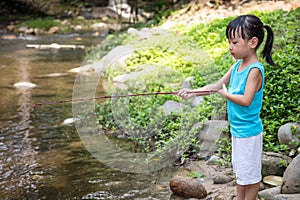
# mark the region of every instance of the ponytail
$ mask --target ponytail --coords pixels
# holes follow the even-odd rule
[[[266,59],[267,63],[271,65],[275,66],[275,64],[272,59],[271,55],[271,51],[273,46],[273,41],[274,35],[272,30],[270,26],[266,25],[263,25],[263,24],[260,19],[256,16],[251,14],[246,14],[248,15],[242,15],[236,18],[228,24],[227,28],[226,29],[226,37],[228,38],[232,38],[236,32],[240,30],[241,32],[241,36],[244,40],[248,40],[254,37],[258,37],[258,42],[256,47],[256,51],[264,41],[264,29],[266,29],[267,33],[267,38],[265,44],[265,46],[262,52],[262,57]]]
[[[271,65],[275,66],[274,60],[273,62],[271,55],[271,51],[273,46],[273,41],[274,35],[272,29],[267,25],[262,26],[267,30],[267,37],[266,41],[265,46],[262,52],[262,57],[266,59],[267,62]]]

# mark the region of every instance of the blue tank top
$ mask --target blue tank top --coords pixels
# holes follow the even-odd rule
[[[249,106],[242,106],[234,103],[228,100],[227,104],[228,118],[230,125],[230,129],[231,133],[234,137],[243,138],[254,136],[259,134],[263,131],[263,127],[262,122],[260,116],[260,112],[262,105],[263,94],[264,82],[264,68],[262,64],[258,62],[252,64],[248,67],[242,71],[238,71],[238,68],[243,60],[239,60],[233,68],[232,73],[230,78],[230,82],[228,92],[232,94],[239,94],[243,95],[245,90],[248,75],[251,69],[256,68],[260,70],[262,77],[262,85],[259,91],[256,92],[252,101]]]

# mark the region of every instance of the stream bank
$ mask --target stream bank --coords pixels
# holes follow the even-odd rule
[[[47,124],[50,122],[44,122],[45,124],[41,125],[37,120],[36,122],[37,126],[43,130],[43,131],[32,134],[30,137],[25,136],[26,141],[33,145],[36,152],[42,146],[43,152],[50,152],[45,154],[47,158],[42,157],[36,160],[40,161],[49,159],[57,163],[48,162],[44,165],[51,166],[46,171],[47,167],[42,169],[42,165],[37,165],[38,167],[35,171],[28,174],[27,175],[27,171],[22,173],[18,168],[13,168],[14,171],[23,175],[21,177],[24,182],[29,183],[34,183],[38,186],[40,184],[42,188],[39,188],[40,192],[40,197],[45,197],[50,188],[51,194],[55,194],[59,193],[63,199],[65,197],[75,196],[79,196],[87,198],[105,198],[120,197],[125,198],[138,197],[151,199],[151,195],[156,197],[158,199],[164,199],[170,197],[170,191],[168,188],[168,181],[169,176],[162,181],[156,181],[155,174],[152,177],[153,182],[150,183],[151,186],[155,186],[154,192],[148,193],[147,187],[141,186],[141,188],[146,188],[145,190],[142,189],[140,193],[132,190],[137,182],[144,182],[147,186],[147,179],[150,178],[146,176],[140,179],[135,179],[135,181],[129,181],[130,188],[120,189],[124,185],[128,184],[128,180],[133,178],[137,176],[111,171],[105,167],[104,171],[103,168],[96,170],[99,166],[96,160],[91,161],[90,159],[78,161],[78,157],[81,157],[84,153],[84,149],[81,143],[76,143],[68,145],[62,141],[66,138],[71,140],[74,135],[71,134],[75,132],[73,129],[69,132],[68,131],[60,137],[61,132],[57,125],[53,125],[53,127],[49,127]],[[49,54],[51,58],[47,58],[55,63],[51,63],[47,68],[51,71],[48,73],[55,73],[54,68],[52,72],[51,66],[55,66],[62,70],[63,69],[58,66],[56,62],[65,60],[62,58],[68,58],[71,60],[76,61],[76,57],[80,57],[80,55],[74,55],[74,52],[72,52],[67,56],[59,56],[54,53],[58,50],[54,50],[49,52],[50,51],[37,52],[38,55],[42,55]],[[199,172],[203,172],[202,167],[207,165],[202,161],[198,163],[197,162],[190,162],[186,161],[185,165],[180,167],[178,174],[184,176],[191,170]],[[12,184],[13,183],[17,183],[16,180],[10,179],[13,176],[10,170],[5,171],[7,168],[9,162],[13,159],[14,162],[19,160],[15,157],[9,157],[17,150],[13,150],[8,154],[4,154],[7,162],[3,168],[2,174],[1,181],[8,180],[13,180]],[[234,197],[234,186],[224,185],[226,186],[224,190],[220,191],[213,189],[207,189],[211,197],[215,197],[215,199],[217,195],[222,195],[225,199],[228,197]],[[53,108],[54,110],[48,108],[44,108],[44,111],[35,113],[35,115],[44,117],[45,113],[47,113],[56,120],[57,124],[61,120],[59,116],[63,115],[66,117],[68,117],[65,112],[61,111],[57,108]],[[4,145],[1,146],[1,151],[7,151],[7,147],[14,146],[12,145],[13,138],[12,134],[18,125],[13,124],[11,131],[7,132],[8,136],[4,135],[5,139]],[[70,90],[61,89],[66,81],[62,80],[62,86],[53,89],[53,80],[48,83],[44,86],[48,89],[66,92],[65,96],[60,96],[67,98],[70,93]],[[6,116],[9,116],[1,120],[5,121],[2,125],[6,128],[2,131],[10,130],[10,126],[7,126],[6,121],[8,118],[8,122],[17,118],[16,113],[11,114],[5,110]],[[10,93],[14,93],[14,90],[12,90],[7,87],[6,86],[17,81],[17,80],[14,76],[9,78],[5,77],[6,82],[4,87],[2,89],[9,94]],[[4,60],[9,61],[6,63],[0,66],[5,69],[4,72],[8,74],[12,73],[8,71],[10,63],[14,63],[13,60],[17,60],[10,56],[6,56],[6,54],[2,54],[5,55]],[[33,54],[30,55],[21,53],[22,56],[18,56],[20,59],[16,65],[24,66],[29,62],[24,62],[26,57],[31,57]],[[226,171],[226,174],[232,176],[232,173],[230,168],[227,169],[216,165],[214,170],[218,171]],[[38,100],[48,100],[49,96],[46,94],[42,94],[38,93],[33,95]],[[111,177],[106,178],[102,176],[103,171],[110,172],[107,174],[117,174],[118,178],[117,176],[112,182]],[[73,63],[70,65],[62,65],[69,69],[76,67],[81,60],[77,61],[77,64]],[[22,126],[21,126],[20,131],[18,128],[16,129],[21,132],[14,137],[22,138],[23,133],[24,134]],[[24,114],[21,110],[18,114],[26,120],[28,119],[26,113]],[[52,183],[48,186],[42,185],[47,181],[43,181],[43,177],[47,177],[45,178]],[[77,195],[70,192],[75,188],[80,190]],[[84,171],[84,168],[89,168],[91,165],[95,168],[89,170],[90,173]],[[74,171],[69,171],[64,168],[66,166],[73,167]],[[82,179],[77,175],[78,173],[89,176]],[[10,44],[6,44],[5,52],[12,47]],[[84,188],[81,186],[82,182],[87,183],[87,188]],[[11,186],[2,190],[6,190],[10,191],[14,186],[10,185]],[[7,110],[12,101],[9,99],[10,104],[4,105]],[[27,130],[32,130],[32,127],[25,128],[25,132],[27,135]],[[73,80],[67,80],[67,83],[73,85]],[[51,93],[54,101],[58,97]],[[26,158],[26,151],[25,154],[21,154],[21,158]],[[51,144],[53,137],[57,144]],[[30,154],[29,159],[30,161],[32,159],[34,154]],[[56,169],[57,167],[60,171],[53,172],[52,169]],[[36,92],[41,88],[35,88],[35,89],[31,91]],[[61,160],[67,164],[62,163],[62,167],[59,166]],[[33,161],[33,165],[26,169],[31,169],[35,166]],[[225,196],[227,188],[229,191],[229,195]],[[58,112],[58,115],[51,116],[54,112]],[[43,136],[39,144],[40,138],[40,132]],[[123,176],[125,177],[125,181],[119,178]],[[98,188],[102,188],[100,187],[105,188],[106,192]],[[18,94],[14,94],[14,98],[18,97]],[[22,166],[22,163],[18,163],[17,167],[18,166]],[[221,187],[225,186],[216,185],[214,187]],[[194,165],[196,166],[189,167],[189,164]],[[62,184],[56,185],[55,183],[59,182]],[[21,104],[19,109],[24,108]],[[30,50],[31,54],[35,50]],[[58,148],[58,150],[53,150],[53,148]],[[35,118],[31,118],[31,120],[36,120]],[[64,153],[60,153],[62,149]],[[78,167],[81,163],[82,167]],[[38,191],[34,190],[38,195]],[[61,191],[65,191],[64,195]],[[67,184],[72,183],[71,186]],[[43,72],[38,75],[44,74]],[[40,64],[44,66],[44,63]],[[158,178],[161,175],[157,175]],[[69,129],[65,127],[64,129]],[[71,151],[71,153],[66,153]],[[28,188],[26,190],[30,191]],[[187,171],[184,169],[187,168]],[[216,173],[215,171],[211,172]],[[60,156],[56,155],[60,154]],[[275,162],[279,162],[278,160]],[[181,173],[180,171],[184,171]],[[40,59],[43,60],[44,58]],[[73,57],[71,55],[75,56]]]
[[[235,199],[235,183],[234,178],[231,167],[220,168],[218,167],[212,167],[214,176],[218,174],[218,172],[222,171],[221,173],[226,177],[230,177],[234,180],[223,184],[221,186],[218,184],[214,184],[207,186],[209,193],[209,197],[219,199]],[[284,156],[280,154],[274,154],[269,152],[265,152],[263,159],[263,166],[264,170],[263,175],[265,177],[276,174],[278,176],[284,176],[285,181],[288,175],[284,175],[285,169],[291,162],[291,158]],[[207,163],[202,161],[201,160],[198,164],[196,160],[195,162],[189,162],[192,167],[185,172],[183,176],[187,176],[192,170],[191,169],[195,170],[201,173],[203,169],[197,169],[197,165],[203,165],[207,168]],[[297,198],[299,195],[298,190],[295,195],[284,194],[280,194],[280,189],[278,192],[278,187],[280,188],[282,186],[278,186],[277,189],[276,198],[284,198],[282,197],[293,199]],[[273,187],[268,184],[262,184],[260,189],[265,192],[259,194],[262,196],[266,196],[266,194],[269,190],[268,189]],[[149,34],[139,34],[138,31],[130,29],[132,30],[127,30],[131,33],[136,33],[140,36],[143,36],[143,39],[147,39]],[[287,9],[297,7],[297,3],[293,2],[290,6],[283,7]],[[295,155],[291,155],[292,158],[294,158],[293,162],[298,164],[299,156],[295,158]],[[171,20],[168,23],[168,21],[164,24],[173,24],[178,25],[178,23]],[[212,183],[214,178],[211,176],[207,176],[207,180],[210,179]],[[289,182],[293,185],[298,181],[294,180],[292,181],[286,181]],[[297,170],[294,170],[293,174],[298,177],[298,173]],[[229,16],[229,11],[225,15],[221,14],[221,16]],[[274,193],[268,194],[268,196],[274,197]],[[184,14],[181,16],[184,21],[185,17]],[[270,5],[274,5],[275,3],[270,2],[269,1]],[[274,6],[274,10],[278,8],[277,6]],[[166,25],[162,25],[163,28],[166,28]],[[283,5],[282,1],[279,7]],[[249,11],[252,8],[247,7]],[[149,30],[150,35],[152,30]],[[184,165],[183,167],[184,171],[185,169]],[[221,190],[217,189],[221,187]],[[189,25],[189,22],[186,23]],[[141,30],[143,31],[147,29]],[[195,164],[195,166],[191,165]]]

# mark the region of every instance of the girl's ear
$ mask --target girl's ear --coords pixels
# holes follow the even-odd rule
[[[253,37],[247,42],[249,43],[249,47],[252,48],[256,48],[258,43],[258,38],[257,37]]]

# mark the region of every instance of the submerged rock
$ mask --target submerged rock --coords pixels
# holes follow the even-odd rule
[[[17,36],[12,34],[6,34],[8,35],[3,35],[2,34],[1,39],[8,40],[12,40],[17,38]]]

